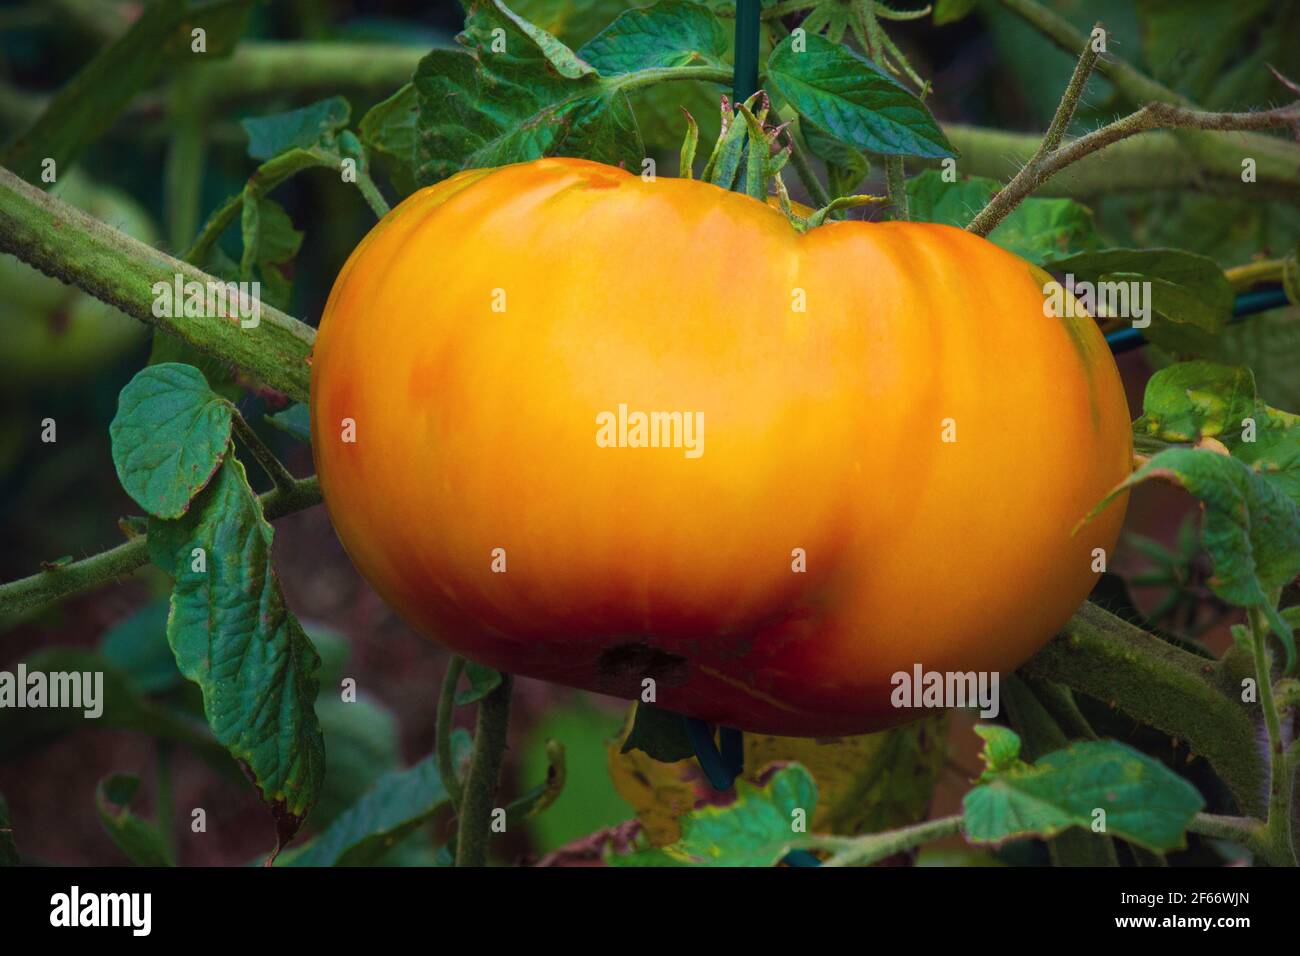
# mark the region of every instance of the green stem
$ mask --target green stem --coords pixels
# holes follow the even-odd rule
[[[1026,683],[1037,698],[1051,715],[1068,739],[1075,740],[1097,740],[1098,736],[1079,709],[1071,691],[1066,687],[1056,682],[1028,679]]]
[[[1029,683],[1014,673],[1005,678],[1002,695],[1010,723],[1022,740],[1023,756],[1032,761],[1068,746],[1070,739]],[[1071,828],[1048,841],[1049,853],[1054,866],[1117,866],[1118,862],[1114,841],[1108,837],[1078,828]]]
[[[1184,106],[1192,105],[1190,101],[1145,75],[1125,61],[1108,55],[1098,63],[1098,71],[1108,78],[1122,94],[1135,103],[1161,101]],[[1003,6],[1023,19],[1052,41],[1065,52],[1073,54],[1090,42],[1090,38],[1056,13],[1031,0],[1000,0]]]
[[[155,742],[155,812],[156,824],[168,856],[174,864],[178,863],[175,827],[174,794],[174,776],[173,767],[175,746],[172,741],[160,739]]]
[[[451,727],[457,687],[465,665],[465,659],[459,655],[452,654],[449,659],[438,702],[435,733],[437,761],[440,775],[454,809],[459,814],[461,806],[463,787],[454,764],[451,746]]]
[[[458,824],[455,866],[486,866],[489,837],[502,761],[505,753],[513,678],[503,673],[501,683],[480,702],[476,722],[474,748],[465,784]]]
[[[356,185],[377,219],[383,219],[391,210],[390,206],[372,179],[366,171],[358,169]]]
[[[164,205],[167,211],[169,247],[178,251],[188,242],[197,229],[202,203],[201,199],[207,118],[200,104],[199,92],[191,73],[181,73],[173,83],[169,104],[169,118],[173,130],[164,165]]]
[[[821,208],[830,205],[833,199],[828,190],[821,182],[812,166],[810,161],[797,136],[787,128],[786,138],[791,147],[790,161],[813,202],[814,207]],[[781,114],[784,120],[792,119],[794,114]]]
[[[243,190],[229,197],[209,218],[185,254],[185,261],[195,264],[202,263],[221,236],[240,216],[245,205],[262,198],[290,177],[304,170],[319,167],[337,170],[340,157],[316,148],[291,150],[272,158],[258,167],[248,179]],[[358,169],[356,184],[379,219],[388,213],[389,207],[367,174]]]
[[[1071,164],[1121,140],[1153,129],[1181,129],[1227,131],[1259,130],[1289,127],[1300,123],[1300,101],[1277,109],[1238,113],[1217,113],[1194,110],[1155,101],[1125,117],[1068,142],[1049,152],[1036,154],[1024,168],[1002,189],[996,194],[966,228],[973,233],[985,236],[1043,182]]]
[[[1283,139],[1248,133],[1227,138],[1216,133],[1188,131],[1171,136],[1189,159],[1205,164],[1236,163],[1236,183],[1240,185],[1240,163],[1243,157],[1252,157],[1257,163],[1257,186],[1266,180],[1263,172],[1267,166],[1270,176],[1286,177],[1293,185],[1300,170],[1300,147]],[[1193,102],[1149,77],[1125,61],[1109,54],[1098,60],[1097,69],[1132,104],[1164,103],[1189,109],[1196,108]],[[1003,5],[1042,33],[1064,51],[1072,53],[1080,49],[1090,39],[1059,15],[1033,0],[999,0]],[[1294,202],[1298,193],[1293,189],[1288,195]],[[1161,172],[1163,167],[1156,166],[1152,172]]]
[[[1242,156],[1249,155],[1257,159],[1257,180],[1252,186],[1261,198],[1280,199],[1300,204],[1300,149],[1279,157],[1263,151],[1246,152],[1243,143],[1250,134],[1205,133],[1218,144],[1219,149],[1190,151],[1177,135],[1169,132],[1152,131],[1114,143],[1103,152],[1086,156],[1039,184],[1034,195],[1088,199],[1105,195],[1175,191],[1221,192],[1227,199],[1240,197]],[[959,124],[944,124],[944,133],[961,155],[962,173],[1005,181],[1014,177],[1032,158],[1041,144],[1041,136]],[[1284,141],[1266,138],[1268,142],[1288,146]]]
[[[292,494],[297,483],[296,479],[256,433],[240,412],[236,409],[232,417],[233,432],[245,446],[262,469],[271,480],[275,488],[286,494]]]
[[[904,165],[902,156],[884,156],[884,165],[889,199],[891,203],[893,212],[893,219],[906,222],[910,218],[904,171]]]
[[[25,182],[7,169],[0,168],[0,252],[12,253],[21,260],[195,346],[202,351],[237,366],[256,379],[298,401],[307,401],[309,386],[308,360],[316,332],[311,327],[262,302],[260,324],[250,329],[223,316],[195,317],[154,315],[154,284],[174,285],[176,278],[205,285],[222,281],[124,234]]]
[[[75,562],[0,585],[0,616],[16,615],[32,611],[62,598],[98,587],[127,576],[149,563],[146,536],[141,535],[106,551]],[[264,512],[269,521],[320,503],[321,497],[318,479],[313,476],[295,481],[292,489],[276,489],[259,497]]]
[[[319,91],[337,92],[340,87],[350,89],[395,90],[410,79],[418,63],[430,51],[427,46],[384,43],[345,43],[305,41],[281,42],[242,41],[228,58],[211,62],[195,68],[194,72],[213,100],[241,99],[289,91]]]
[[[888,831],[856,837],[839,837],[812,835],[798,844],[803,847],[830,850],[834,854],[823,864],[830,867],[867,866],[925,843],[960,833],[963,817],[959,814]]]
[[[1243,291],[1261,282],[1278,282],[1282,280],[1285,268],[1285,259],[1272,259],[1252,262],[1224,270],[1225,276],[1235,292]]]
[[[1059,147],[1068,129],[1091,74],[1097,63],[1099,54],[1092,42],[1085,42],[1066,90],[1059,103],[1050,126],[1036,155],[1040,156],[1048,154]],[[1094,29],[1102,27],[1099,22]]]
[[[610,79],[611,85],[626,92],[663,82],[684,81],[691,80],[729,84],[733,81],[733,73],[729,69],[707,66],[687,66],[685,67],[657,67],[640,70]]]
[[[1035,679],[1055,681],[1119,709],[1138,720],[1186,742],[1194,752],[1204,757],[1231,791],[1242,813],[1263,815],[1266,772],[1255,743],[1256,726],[1252,712],[1240,702],[1240,674],[1234,671],[1228,658],[1217,662],[1182,650],[1086,601],[1061,632],[1022,667],[1020,672]]]
[[[1283,741],[1279,714],[1273,697],[1271,668],[1266,643],[1267,628],[1261,611],[1251,607],[1247,612],[1250,627],[1260,707],[1263,712],[1268,735],[1270,776],[1268,813],[1266,827],[1266,838],[1273,859],[1292,866],[1297,863],[1292,835],[1293,791],[1294,768],[1290,766]]]
[[[1261,821],[1253,818],[1197,813],[1188,824],[1188,831],[1208,838],[1225,840],[1236,843],[1262,856],[1265,845],[1265,824]]]
[[[135,538],[92,556],[63,566],[0,585],[0,615],[15,615],[34,610],[68,595],[81,592],[128,576],[150,561],[144,536]]]

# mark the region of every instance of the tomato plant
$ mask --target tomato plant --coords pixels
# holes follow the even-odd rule
[[[1299,5],[989,0],[741,0],[468,0],[413,18],[350,19],[328,3],[163,0],[148,4],[69,4],[71,25],[28,2],[1,43],[0,235],[6,410],[0,441],[7,548],[0,625],[0,862],[412,865],[800,866],[930,862],[1073,866],[1294,866],[1300,481],[1300,168]]]

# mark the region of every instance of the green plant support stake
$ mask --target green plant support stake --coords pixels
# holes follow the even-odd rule
[[[758,90],[758,65],[760,30],[760,0],[736,0],[735,61],[733,77],[733,110]]]

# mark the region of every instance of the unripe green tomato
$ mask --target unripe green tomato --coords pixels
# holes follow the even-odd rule
[[[137,320],[71,286],[43,274],[11,255],[0,256],[0,351],[0,380],[7,387],[65,383],[90,376],[143,340],[147,329]],[[149,215],[129,196],[115,188],[99,185],[75,170],[64,175],[52,194],[115,228],[151,245],[157,237]]]

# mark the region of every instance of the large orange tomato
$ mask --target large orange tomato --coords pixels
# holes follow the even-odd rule
[[[1095,583],[1093,548],[1111,549],[1123,518],[1122,499],[1072,537],[1073,527],[1131,468],[1130,422],[1116,366],[1091,319],[1044,316],[1044,273],[981,238],[938,224],[832,222],[801,235],[772,207],[702,182],[637,176],[590,161],[550,159],[459,174],[404,201],[357,248],[337,279],[321,322],[312,365],[312,440],[325,499],[338,534],[361,573],[414,627],[465,655],[501,669],[631,699],[652,685],[659,706],[747,730],[806,736],[866,732],[914,716],[891,705],[895,672],[1005,671],[1022,663],[1067,619]]]

